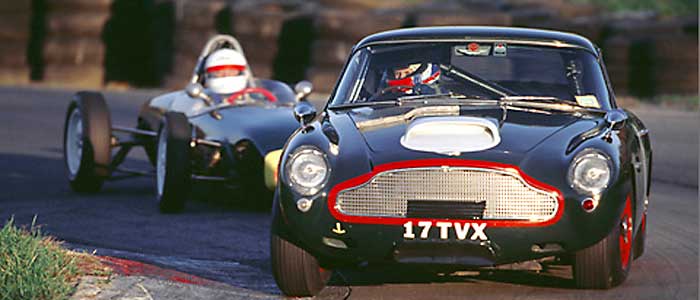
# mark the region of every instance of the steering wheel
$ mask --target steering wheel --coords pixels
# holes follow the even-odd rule
[[[277,97],[273,93],[266,89],[258,87],[250,87],[234,93],[225,100],[227,103],[234,104],[237,99],[242,96],[248,94],[260,94],[264,96],[266,100],[272,103],[277,102]]]

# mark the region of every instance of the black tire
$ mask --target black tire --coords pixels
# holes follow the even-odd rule
[[[191,165],[190,154],[191,128],[188,119],[184,114],[175,112],[169,112],[164,115],[158,135],[157,151],[159,156],[161,155],[161,145],[165,146],[163,154],[165,159],[161,162],[158,156],[156,167],[156,193],[160,211],[164,213],[174,213],[181,212],[184,208],[185,201],[189,195],[191,187]]]
[[[643,255],[645,248],[646,230],[647,208],[647,204],[645,200],[648,196],[648,186],[638,185],[638,169],[634,167],[631,172],[636,176],[632,176],[634,192],[636,203],[642,202],[643,204],[642,216],[640,222],[640,227],[637,233],[634,237],[632,249],[633,259],[635,260]],[[647,166],[647,164],[642,164],[641,158],[639,155],[635,154],[632,159],[635,165],[638,163],[642,166]],[[640,168],[642,173],[648,171]],[[644,182],[643,179],[639,181]]]
[[[105,179],[111,175],[111,171],[109,167],[111,160],[111,123],[109,111],[103,96],[98,92],[77,92],[68,108],[64,125],[63,150],[67,176],[72,190],[81,193],[87,193],[99,191]],[[80,148],[79,159],[72,163],[72,159],[76,154],[68,143]],[[81,137],[69,137],[69,130],[79,127],[80,133],[73,132]],[[73,117],[79,118],[80,122],[69,128]]]
[[[243,198],[238,200],[242,201],[242,206],[246,209],[253,211],[268,212],[272,205],[273,192],[268,189],[267,188],[264,183],[264,179],[260,175],[261,171],[255,169],[254,173],[248,173],[252,178],[246,178],[242,180],[243,185],[238,196]]]
[[[631,231],[628,231],[628,241],[627,245],[626,264],[623,263],[624,257],[621,250],[624,246],[622,242],[622,220],[627,220],[631,219],[631,205],[628,198],[625,210],[618,225],[614,226],[610,233],[602,240],[590,247],[579,251],[574,254],[573,269],[573,276],[576,287],[583,289],[608,289],[616,286],[624,282],[629,272],[632,261],[632,238]],[[627,225],[629,229],[633,225]]]
[[[236,152],[238,163],[238,173],[245,175],[241,179],[242,187],[240,191],[244,207],[256,211],[269,211],[272,205],[273,197],[273,192],[268,189],[265,185],[264,170],[264,158],[252,143],[246,142],[247,147],[241,152]]]
[[[279,236],[273,231],[271,234],[271,256],[272,272],[277,285],[284,295],[294,297],[308,297],[316,295],[324,288],[332,273],[332,271],[321,268],[316,258],[307,252]]]
[[[647,217],[646,212],[643,216],[641,227],[638,232],[634,239],[633,253],[633,257],[635,260],[642,256],[645,251],[646,228],[647,226],[646,221]]]

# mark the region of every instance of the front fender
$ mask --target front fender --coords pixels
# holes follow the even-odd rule
[[[563,219],[571,221],[566,223],[573,227],[568,229],[581,237],[581,243],[574,248],[587,247],[604,238],[614,227],[619,225],[619,217],[624,208],[625,200],[632,194],[632,179],[629,143],[629,132],[625,130],[613,132],[611,140],[606,140],[604,136],[608,129],[600,130],[602,119],[592,119],[579,122],[555,134],[533,149],[527,154],[521,163],[521,169],[530,176],[559,188],[565,199],[565,205]],[[576,155],[587,148],[593,148],[602,152],[610,158],[612,167],[610,184],[604,193],[598,196],[598,207],[591,213],[586,212],[581,208],[581,203],[592,195],[581,194],[572,188],[568,179],[568,170]]]

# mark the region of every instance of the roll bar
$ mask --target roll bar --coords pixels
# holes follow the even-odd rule
[[[202,76],[206,59],[210,54],[216,50],[224,48],[229,48],[231,47],[245,57],[245,54],[239,42],[233,36],[227,35],[216,35],[209,39],[199,56],[189,83],[196,83],[203,84],[201,74]],[[248,63],[243,73],[247,80],[249,87],[256,87],[256,86],[253,74],[249,64]]]

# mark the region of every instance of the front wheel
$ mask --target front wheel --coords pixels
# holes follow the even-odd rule
[[[158,135],[156,170],[156,187],[157,199],[161,213],[175,213],[183,210],[185,201],[189,194],[191,183],[191,168],[190,153],[191,131],[189,121],[183,113],[167,112],[163,118]]]
[[[289,242],[273,232],[271,235],[271,250],[272,272],[277,285],[284,295],[295,297],[308,297],[316,295],[324,288],[332,273],[332,271],[321,268],[316,258],[304,250]]]
[[[574,279],[576,287],[584,289],[608,289],[616,286],[624,282],[630,270],[632,259],[632,231],[633,229],[631,205],[629,197],[625,203],[625,208],[620,218],[619,223],[604,239],[590,247],[576,252],[574,256],[573,271]]]
[[[109,111],[105,101],[101,94],[93,92],[78,92],[69,106],[66,116],[64,127],[64,160],[70,185],[75,192],[95,192],[100,189],[104,181],[110,174],[109,166],[111,159],[111,124]]]

